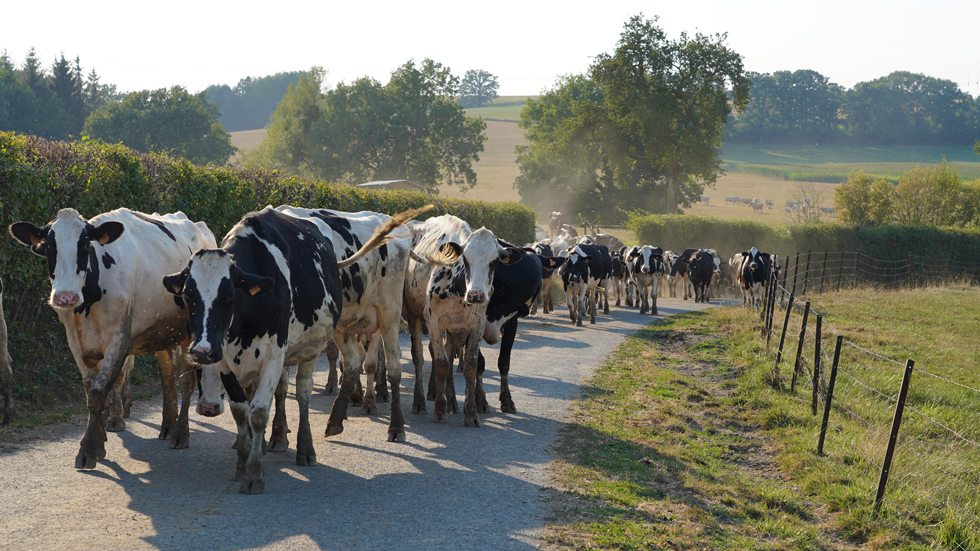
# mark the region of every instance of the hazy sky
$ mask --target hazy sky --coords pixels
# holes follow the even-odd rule
[[[121,92],[183,85],[193,93],[213,84],[235,85],[239,79],[321,66],[328,71],[328,82],[351,81],[366,74],[386,83],[392,70],[410,59],[432,58],[461,76],[469,69],[484,69],[499,77],[500,95],[532,95],[552,86],[559,75],[584,73],[595,55],[613,50],[624,24],[631,15],[659,16],[659,24],[673,40],[682,32],[728,33],[727,45],[743,56],[746,70],[761,72],[813,69],[846,89],[901,69],[953,81],[973,96],[980,94],[980,1],[828,0],[817,2],[746,0],[655,1],[611,0],[584,2],[529,1],[453,2],[322,1],[226,2],[175,0],[164,2],[44,0],[7,2],[0,17],[0,46],[19,67],[32,45],[47,69],[61,52],[71,60],[78,56],[86,76],[93,67],[105,83],[116,84]]]

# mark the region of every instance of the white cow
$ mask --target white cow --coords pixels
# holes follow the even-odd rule
[[[87,396],[89,419],[75,463],[77,469],[93,469],[105,455],[106,430],[116,431],[125,429],[118,401],[114,401],[109,424],[103,425],[101,417],[112,386],[120,396],[126,378],[120,375],[133,364],[128,356],[155,353],[160,367],[164,404],[160,439],[170,439],[172,448],[187,447],[189,394],[193,385],[183,384],[184,398],[178,418],[176,399],[176,378],[170,351],[187,341],[186,325],[188,312],[183,303],[163,291],[158,284],[147,284],[181,268],[194,251],[215,246],[214,236],[203,222],[192,223],[184,214],[150,215],[119,208],[86,221],[75,209],[62,209],[53,222],[39,228],[28,222],[16,222],[9,227],[13,237],[39,256],[46,257],[52,288],[49,303],[65,327],[70,349],[81,372]]]

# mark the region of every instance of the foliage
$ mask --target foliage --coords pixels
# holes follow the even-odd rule
[[[230,132],[264,128],[269,124],[271,115],[276,109],[291,84],[295,84],[306,73],[302,71],[291,71],[263,77],[248,77],[239,80],[234,89],[227,85],[212,85],[205,89],[208,101],[217,104],[221,113],[220,123]]]
[[[426,58],[419,66],[410,61],[395,70],[386,86],[366,76],[349,84],[340,84],[333,90],[323,93],[324,70],[315,67],[287,92],[272,118],[266,138],[261,145],[245,156],[246,164],[283,170],[302,176],[353,184],[376,180],[408,179],[433,192],[443,183],[469,190],[477,183],[472,166],[483,149],[485,123],[478,119],[468,119],[460,106],[452,100],[457,95],[458,80],[441,64]]]
[[[460,81],[459,92],[459,102],[462,107],[466,108],[483,106],[489,103],[498,97],[499,84],[496,76],[484,70],[480,69],[478,70],[468,70]]]
[[[894,185],[881,178],[875,180],[863,171],[855,170],[847,180],[839,185],[835,191],[834,201],[838,216],[845,224],[860,225],[883,225],[890,219],[892,209],[891,201]]]
[[[216,163],[222,166],[235,151],[228,134],[218,121],[220,114],[216,105],[208,102],[204,93],[192,95],[179,85],[169,89],[147,90],[126,94],[122,101],[109,104],[92,114],[86,119],[83,133],[89,137],[111,143],[122,143],[129,147],[145,153],[163,151],[175,156],[183,157],[196,164]]]

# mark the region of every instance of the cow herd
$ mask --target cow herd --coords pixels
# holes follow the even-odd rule
[[[507,382],[518,319],[537,310],[553,313],[552,280],[560,277],[570,320],[579,326],[609,312],[609,296],[644,313],[657,314],[657,297],[682,285],[684,297],[707,302],[724,279],[743,290],[743,303],[756,304],[776,260],[753,248],[725,260],[711,249],[689,249],[676,254],[651,245],[627,247],[614,236],[598,233],[577,238],[561,219],[548,221],[551,237],[519,248],[450,214],[414,222],[421,209],[394,215],[272,206],[246,215],[218,242],[204,223],[191,221],[182,213],[158,215],[118,209],[87,220],[73,209],[62,209],[48,225],[17,222],[8,228],[14,239],[45,260],[51,287],[49,302],[66,329],[68,345],[82,375],[90,417],[74,465],[89,470],[106,457],[106,431],[124,431],[129,404],[128,383],[135,355],[155,353],[159,364],[164,404],[160,435],[175,449],[189,446],[189,406],[196,379],[200,394],[196,412],[207,417],[222,414],[226,399],[238,430],[236,476],[242,493],[264,492],[263,453],[286,450],[288,443],[284,404],[291,365],[296,367],[295,394],[299,407],[296,449],[298,466],[317,463],[308,411],[315,363],[325,349],[332,362],[342,357],[339,383],[333,375],[326,389],[338,391],[324,432],[327,437],[341,433],[352,401],[366,415],[376,414],[378,398],[391,400],[387,441],[405,441],[405,421],[400,399],[401,353],[398,334],[403,318],[407,324],[415,373],[412,413],[425,413],[431,400],[434,422],[444,423],[459,410],[451,371],[457,357],[465,382],[463,423],[476,428],[489,407],[482,383],[485,364],[479,343],[502,344],[498,360],[501,412],[517,412]],[[5,419],[11,418],[10,366],[0,301],[0,380],[5,390]],[[431,366],[426,389],[423,332],[427,329]]]

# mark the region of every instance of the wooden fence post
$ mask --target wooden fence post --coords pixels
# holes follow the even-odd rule
[[[897,403],[887,449],[881,472],[875,501],[874,512],[879,513],[880,511],[896,444],[899,429],[901,423],[908,392],[912,372],[914,365],[914,360],[908,359]]]
[[[857,289],[858,281],[859,259],[862,252],[858,251],[855,253],[854,270],[854,275],[853,288]]]
[[[819,293],[822,294],[824,290],[824,284],[829,253],[829,251],[825,251],[825,255],[823,260],[823,264],[820,279],[820,286]]]
[[[829,378],[828,387],[820,433],[817,451],[818,456],[824,456],[823,450],[830,411],[832,406],[833,396],[842,345],[843,336],[838,335],[836,343],[834,357]]]
[[[798,374],[801,369],[802,354],[805,341],[808,317],[809,316],[811,303],[808,300],[805,304],[803,317],[798,342],[798,347],[795,360],[793,375],[791,381],[791,391],[795,392],[795,387]]]
[[[770,275],[770,285],[772,285],[772,292],[770,293],[766,323],[767,330],[766,341],[766,346],[768,351],[770,343],[772,332],[774,311],[776,302],[776,289],[778,286],[778,278],[773,271]]]
[[[791,293],[789,298],[783,328],[782,326],[781,336],[774,367],[774,377],[773,382],[774,386],[778,388],[780,386],[779,381],[779,362],[780,364],[786,334],[795,296]]]
[[[816,320],[813,369],[812,415],[816,415],[818,411],[818,400],[820,376],[822,336],[822,315],[817,314]]]
[[[841,288],[842,280],[844,269],[844,251],[841,251],[840,254],[841,255],[839,263],[838,272],[837,288],[837,292],[840,292]]]
[[[914,277],[913,260],[913,254],[910,252],[908,256],[909,281],[909,288],[915,288],[916,286]]]
[[[791,295],[795,295],[797,286],[797,280],[800,256],[800,252],[797,252],[794,264],[794,276],[791,291]]]

